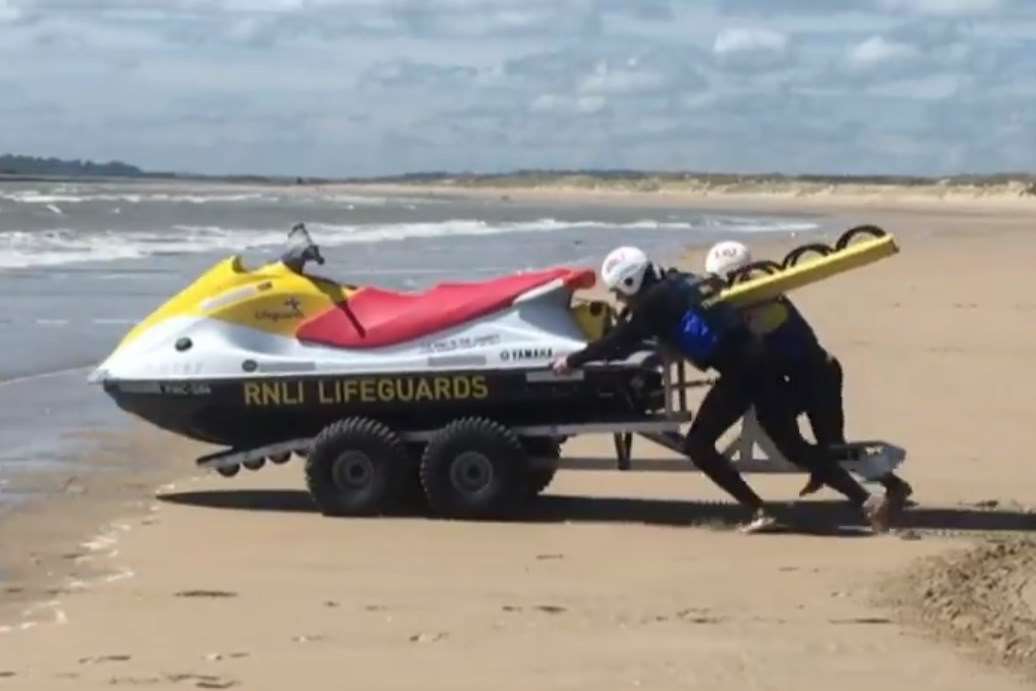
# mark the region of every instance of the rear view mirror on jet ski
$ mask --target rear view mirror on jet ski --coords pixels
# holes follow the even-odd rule
[[[644,434],[663,444],[689,421],[683,368],[673,368],[647,344],[620,359],[594,363],[562,377],[548,367],[556,356],[573,352],[605,333],[616,320],[613,308],[604,302],[575,296],[596,283],[594,268],[556,267],[473,282],[446,282],[413,294],[342,283],[304,273],[307,263],[325,261],[303,224],[292,227],[287,247],[277,261],[247,269],[238,255],[222,260],[136,325],[91,376],[121,408],[175,434],[223,447],[197,461],[226,475],[304,456],[306,481],[314,503],[328,516],[386,513],[415,498],[440,515],[478,517],[505,515],[547,487],[559,467],[561,442],[584,433]],[[790,289],[888,255],[894,248],[887,237],[853,244],[811,263],[740,283],[726,291],[738,303]],[[618,446],[622,466],[628,467],[629,444]]]

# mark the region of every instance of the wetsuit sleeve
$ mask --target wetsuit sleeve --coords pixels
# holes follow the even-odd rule
[[[648,328],[649,321],[641,310],[634,310],[627,321],[621,322],[617,325],[603,337],[590,343],[581,350],[567,356],[567,361],[570,367],[579,367],[587,362],[606,358],[610,355],[624,350],[632,346],[638,341],[649,337],[651,332]]]
[[[629,318],[615,326],[608,334],[586,346],[583,350],[570,354],[567,359],[569,367],[578,367],[587,362],[607,358],[632,347],[639,341],[659,335],[666,327],[671,318],[669,314],[674,300],[679,300],[680,294],[674,281],[661,281],[648,289],[635,307],[630,309]]]

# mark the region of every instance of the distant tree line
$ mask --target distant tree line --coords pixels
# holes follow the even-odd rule
[[[92,161],[72,160],[5,154],[0,156],[0,174],[13,175],[83,176],[103,176],[136,177],[145,175],[142,170],[134,166],[118,161],[103,163],[96,163]]]
[[[546,184],[558,182],[632,181],[669,182],[694,182],[712,184],[762,183],[771,182],[794,182],[836,184],[878,184],[916,186],[940,183],[962,185],[993,186],[1016,181],[1036,183],[1036,175],[1024,172],[977,175],[960,174],[940,177],[896,175],[807,174],[759,173],[746,174],[685,171],[662,171],[619,169],[521,169],[509,172],[489,173],[433,171],[371,177],[345,178],[343,182],[371,182],[430,183],[450,181],[466,184]]]

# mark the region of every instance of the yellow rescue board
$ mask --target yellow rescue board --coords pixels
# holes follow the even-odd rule
[[[836,250],[827,255],[810,259],[804,259],[792,266],[777,272],[742,282],[721,291],[718,296],[707,300],[706,305],[721,302],[740,307],[768,301],[788,292],[826,279],[838,274],[870,264],[898,253],[899,250],[891,234],[857,241],[842,249]]]

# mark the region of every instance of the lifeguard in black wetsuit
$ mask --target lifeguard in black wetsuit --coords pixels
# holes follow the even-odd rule
[[[664,271],[636,247],[620,247],[608,255],[602,266],[602,281],[629,309],[629,317],[600,339],[587,345],[583,350],[556,359],[552,367],[558,373],[623,352],[642,339],[656,338],[682,354],[699,370],[715,369],[721,376],[705,396],[685,440],[685,452],[708,477],[754,513],[746,531],[764,530],[776,523],[762,500],[745,482],[729,460],[716,450],[717,439],[754,405],[761,426],[786,458],[806,469],[861,508],[875,531],[883,531],[888,527],[890,505],[886,497],[871,495],[838,464],[829,461],[823,448],[808,443],[799,432],[790,390],[762,340],[749,329],[740,312],[723,305],[702,309],[704,283],[695,275]]]
[[[840,361],[822,346],[813,329],[790,300],[783,295],[771,301],[740,310],[749,328],[767,344],[767,348],[779,364],[795,396],[796,415],[805,412],[817,444],[825,447],[847,444],[844,433],[843,370]],[[747,246],[738,241],[723,241],[712,246],[706,255],[704,271],[728,280],[730,275],[752,263],[751,253]],[[899,502],[905,501],[912,493],[910,485],[892,472],[879,479],[889,496]],[[824,482],[812,473],[800,495],[805,496],[818,490]]]

